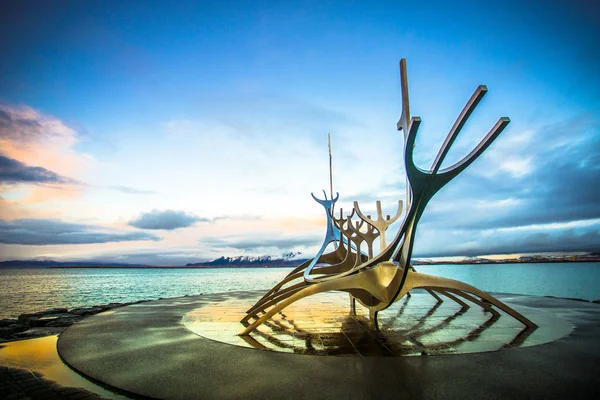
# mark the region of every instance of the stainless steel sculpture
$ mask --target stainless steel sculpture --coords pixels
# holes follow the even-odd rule
[[[429,170],[422,170],[414,164],[413,154],[417,131],[422,119],[410,115],[406,62],[404,58],[400,62],[402,110],[397,129],[403,131],[404,141],[404,160],[407,178],[407,210],[401,225],[394,239],[387,245],[385,234],[388,227],[401,215],[402,201],[395,217],[383,219],[380,202],[377,202],[377,221],[363,214],[356,201],[350,215],[345,218],[341,209],[339,219],[333,218],[332,209],[339,196],[329,201],[324,191],[325,201],[312,197],[325,208],[327,215],[327,231],[324,243],[315,257],[295,269],[256,303],[242,320],[246,327],[240,335],[246,335],[289,305],[307,296],[331,290],[345,291],[350,294],[352,311],[356,300],[369,310],[370,322],[373,328],[377,329],[377,313],[408,294],[413,288],[424,288],[440,302],[442,295],[464,307],[470,307],[463,299],[478,305],[495,315],[499,313],[493,307],[506,312],[529,328],[536,328],[535,324],[517,311],[488,294],[472,286],[459,281],[415,272],[410,263],[417,225],[428,203],[434,195],[480,156],[510,122],[509,118],[501,117],[479,144],[464,158],[448,168],[440,168],[450,148],[469,117],[487,91],[486,86],[480,85],[467,103],[451,129]],[[380,239],[380,253],[373,257],[372,242],[378,235]],[[330,242],[339,244],[334,252],[323,254]],[[367,244],[368,254],[364,254],[360,249],[363,242]],[[354,213],[361,219],[357,223],[352,220]],[[366,221],[368,228],[366,232],[360,229]]]

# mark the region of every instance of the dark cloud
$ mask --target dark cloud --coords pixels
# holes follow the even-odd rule
[[[77,181],[67,177],[62,176],[42,167],[38,167],[28,166],[21,162],[12,158],[0,155],[0,183],[26,183],[49,184],[77,184]]]
[[[172,230],[191,226],[197,222],[209,222],[210,220],[206,218],[201,218],[181,211],[169,210],[162,211],[155,210],[143,214],[139,217],[129,222],[129,225],[140,229],[165,230]]]
[[[6,244],[39,245],[81,244],[104,243],[143,240],[161,240],[158,236],[142,232],[102,232],[104,228],[97,226],[81,224],[68,223],[56,220],[46,219],[21,219],[12,221],[0,220],[0,243]]]
[[[43,126],[35,119],[22,112],[25,109],[17,111],[0,104],[0,138],[18,142],[26,142],[36,138],[43,134]]]
[[[558,229],[538,229],[518,231],[496,231],[491,234],[479,231],[460,231],[442,230],[431,232],[418,233],[414,251],[415,257],[480,256],[490,254],[539,253],[548,252],[591,252],[600,250],[600,231],[597,224],[585,227]]]
[[[420,227],[430,229],[457,228],[484,229],[490,226],[499,227],[512,227],[600,218],[600,164],[600,120],[586,115],[543,127],[535,134],[527,147],[496,150],[496,157],[485,159],[485,155],[466,171],[435,196],[425,213]],[[499,168],[493,161],[502,160],[503,156],[519,159],[530,159],[531,171],[516,177],[508,173],[487,175],[481,173]],[[502,136],[497,140],[502,143]]]
[[[201,243],[207,245],[216,250],[225,249],[234,249],[249,252],[257,251],[269,248],[276,248],[282,251],[288,251],[297,247],[304,247],[320,245],[322,239],[318,237],[273,237],[281,234],[275,233],[261,232],[260,235],[265,237],[255,237],[260,234],[253,235],[253,238],[243,237],[220,237],[214,238],[208,237],[201,240]]]
[[[14,184],[19,183],[42,184],[74,184],[86,186],[86,184],[70,178],[60,175],[42,167],[35,167],[29,166],[17,160],[0,154],[0,184]],[[157,192],[149,190],[141,190],[125,186],[106,186],[105,188],[118,191],[129,194],[157,194]]]

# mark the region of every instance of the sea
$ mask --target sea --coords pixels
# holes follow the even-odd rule
[[[116,302],[126,302],[241,290],[267,290],[282,279],[293,268],[225,268],[221,269],[121,268],[2,268],[0,272],[0,318],[14,318],[23,313],[35,312],[57,307],[76,308]],[[496,264],[480,265],[420,265],[415,267],[419,272],[457,279],[489,292],[500,292],[596,300],[600,299],[600,262],[580,263],[565,263]]]

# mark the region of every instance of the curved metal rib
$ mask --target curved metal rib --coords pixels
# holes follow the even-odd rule
[[[268,307],[286,297],[285,295],[292,295],[298,288],[306,286],[306,281],[291,286],[287,288],[281,289],[285,284],[303,276],[304,271],[299,271],[289,275],[258,301],[252,308],[247,311],[248,315],[244,317],[243,321],[247,320]],[[362,256],[359,263],[357,254],[349,251],[345,251],[344,259],[339,262],[328,266],[316,267],[310,272],[316,274],[324,274],[329,275],[346,271],[363,261]],[[338,250],[343,248],[342,240]],[[348,233],[345,229],[343,233]]]
[[[470,285],[456,280],[414,272],[409,270],[403,286],[398,297],[401,298],[405,293],[414,288],[423,287],[441,289],[445,291],[451,292],[465,298],[470,301],[475,303],[486,309],[492,310],[491,305],[493,305],[511,316],[530,328],[535,328],[537,325],[517,311],[490,295]],[[486,303],[474,298],[471,294],[483,299],[488,303]]]
[[[310,276],[315,272],[314,268],[310,270],[307,268],[304,273],[304,280],[309,283],[332,279],[342,273],[350,273],[359,265],[363,262],[363,254],[361,251],[361,244],[364,240],[360,235],[356,234],[364,222],[357,223],[357,227],[354,227],[349,215],[347,218],[347,229],[344,229],[342,233],[342,238],[345,237],[348,239],[348,244],[353,243],[356,250],[356,252],[348,251],[349,257],[337,266],[328,270],[332,272],[317,276]],[[319,271],[325,273],[325,268],[320,268]]]

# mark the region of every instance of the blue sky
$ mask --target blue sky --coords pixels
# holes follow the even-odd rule
[[[324,212],[309,196],[328,187],[327,132],[331,132],[334,156],[334,185],[345,211],[358,199],[362,209],[373,210],[378,198],[389,213],[405,194],[401,135],[394,129],[400,113],[398,60],[407,57],[412,113],[423,118],[416,149],[416,162],[427,169],[459,111],[480,83],[490,90],[465,128],[447,160],[447,166],[467,153],[502,115],[513,120],[485,155],[433,199],[416,234],[415,255],[425,257],[598,250],[600,219],[599,189],[600,141],[599,6],[594,1],[469,2],[179,2],[20,2],[5,6],[0,23],[0,260],[34,258],[83,259],[175,265],[225,255],[300,252],[308,256],[317,248],[324,232]]]

